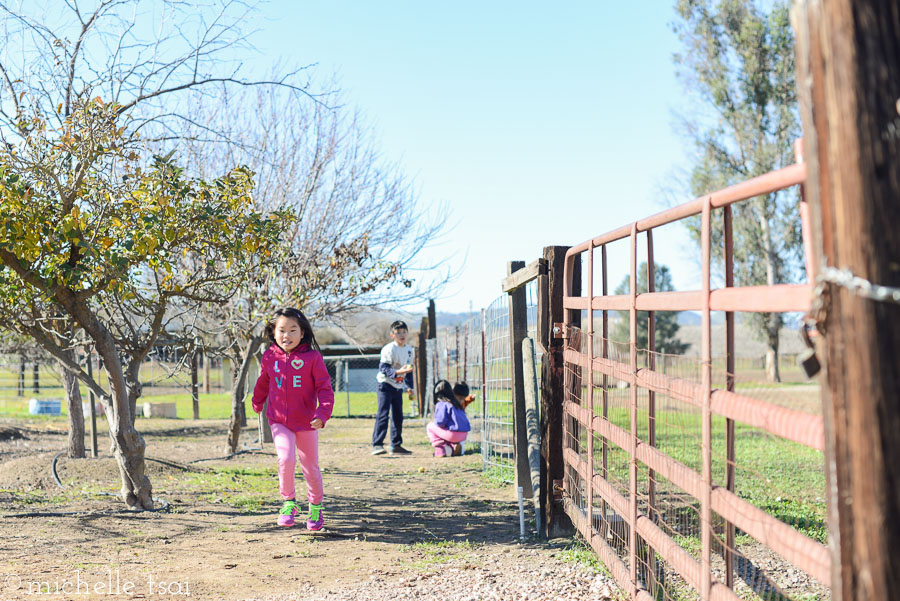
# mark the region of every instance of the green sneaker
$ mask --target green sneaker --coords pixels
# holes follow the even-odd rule
[[[299,507],[295,500],[285,500],[281,510],[280,509],[278,520],[278,526],[289,527],[295,525],[294,516],[300,512]]]
[[[307,529],[311,531],[317,531],[322,529],[324,521],[323,511],[323,507],[321,503],[317,505],[310,503],[309,506],[309,514],[307,522]]]

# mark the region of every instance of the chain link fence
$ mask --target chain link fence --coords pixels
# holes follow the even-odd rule
[[[55,359],[13,354],[0,354],[0,415],[15,414],[27,411],[28,399],[61,400],[65,395],[62,374]]]
[[[376,377],[379,370],[380,354],[362,355],[330,356],[325,357],[325,363],[332,380],[332,384],[335,394],[335,403],[332,415],[338,417],[354,417],[375,416],[377,409],[377,382]],[[404,394],[404,415],[413,416],[417,415],[418,403]]]
[[[54,401],[58,401],[60,411],[52,410],[47,414],[66,414],[65,392],[62,369],[56,360],[49,356],[14,354],[0,354],[0,416],[25,416],[30,414],[29,405],[33,398],[55,406]],[[142,364],[139,377],[142,387],[141,402],[167,401],[176,396],[185,398],[189,402],[192,384],[191,363],[186,357],[176,355],[169,349],[161,349],[151,354]],[[231,390],[231,367],[229,361],[218,358],[199,355],[197,375],[198,393],[205,394],[223,396]],[[95,357],[92,368],[95,379],[105,389],[109,388],[106,374]],[[87,385],[80,384],[83,402],[87,403],[89,397]],[[82,357],[81,365],[87,366],[86,358]],[[223,401],[222,405],[230,405],[229,401]]]

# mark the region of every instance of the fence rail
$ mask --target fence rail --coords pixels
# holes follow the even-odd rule
[[[786,599],[795,591],[778,566],[792,564],[820,583],[826,594],[832,566],[827,548],[777,503],[769,503],[765,495],[741,494],[736,484],[742,475],[749,491],[774,478],[772,470],[785,470],[790,455],[779,456],[764,466],[756,456],[756,439],[808,459],[813,472],[824,473],[824,430],[822,416],[779,404],[752,388],[737,389],[734,334],[735,312],[807,312],[813,288],[808,284],[734,287],[731,205],[764,194],[772,194],[804,183],[805,166],[797,164],[742,183],[609,232],[571,248],[566,254],[562,325],[564,382],[563,417],[564,505],[573,523],[610,569],[619,584],[635,599],[738,599],[750,594],[766,599]],[[670,223],[699,215],[703,275],[699,291],[654,292],[653,230]],[[654,313],[658,311],[700,311],[702,319],[701,357],[679,357],[675,370],[668,367],[668,358],[654,351]],[[595,273],[599,273],[604,293],[607,289],[606,245],[623,240],[631,247],[629,294],[595,294]],[[726,288],[715,290],[710,286],[712,210],[721,210]],[[608,339],[608,311],[628,311],[630,341],[622,346]],[[726,311],[725,358],[713,360],[711,311]],[[637,293],[639,235],[647,239],[648,293]],[[648,349],[637,348],[637,311],[649,311]],[[587,265],[585,282],[576,282],[576,259]],[[601,313],[601,331],[596,333],[594,311]],[[765,549],[767,569],[757,558]],[[804,218],[801,230],[808,237],[808,225]],[[594,252],[602,255],[598,270]],[[586,294],[575,293],[583,284]]]

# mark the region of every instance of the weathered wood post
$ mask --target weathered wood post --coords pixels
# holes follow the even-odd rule
[[[191,377],[191,390],[193,414],[193,420],[199,420],[199,395],[198,372],[198,356],[199,352],[196,348],[191,351],[190,363]]]
[[[546,280],[538,279],[539,285],[539,339],[544,351],[542,359],[541,402],[541,427],[542,465],[540,485],[542,522],[546,538],[566,537],[575,532],[572,523],[564,511],[562,502],[556,495],[553,482],[561,482],[564,477],[563,446],[563,416],[564,382],[563,340],[553,336],[553,324],[562,322],[564,314],[563,301],[566,285],[564,276],[565,254],[569,247],[563,246],[544,247],[544,257],[547,269]],[[573,276],[574,294],[580,294],[580,260],[575,260]]]
[[[415,361],[416,363],[416,374],[415,391],[418,410],[418,415],[424,418],[426,409],[425,402],[427,383],[427,337],[429,326],[429,319],[427,316],[422,318],[417,336],[417,345]]]
[[[227,357],[223,356],[221,360],[221,366],[223,386],[225,392],[231,392],[232,386],[232,377],[231,360]]]
[[[516,467],[516,485],[522,487],[524,496],[532,496],[533,492],[531,487],[527,448],[528,448],[524,380],[524,373],[522,361],[522,342],[527,332],[527,299],[525,287],[521,285],[509,292],[510,361],[514,426],[514,451]],[[510,261],[507,270],[508,276],[525,267],[525,261]]]
[[[825,425],[829,543],[832,553],[832,598],[836,601],[900,600],[900,573],[895,564],[900,550],[900,405],[900,292],[900,142],[900,17],[896,2],[871,0],[799,0],[792,17],[797,35],[797,68],[807,170],[805,193],[809,205],[815,269],[822,285],[814,298],[812,315],[822,336],[818,349],[825,368],[823,378],[823,413]]]
[[[541,534],[542,528],[540,509],[540,436],[538,386],[535,360],[536,352],[534,340],[527,336],[522,342],[522,352],[524,376],[524,385],[526,412],[527,454],[534,507],[536,512],[536,530]]]

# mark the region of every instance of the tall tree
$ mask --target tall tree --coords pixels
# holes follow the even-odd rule
[[[240,168],[212,181],[189,179],[167,158],[157,157],[149,168],[142,167],[132,139],[124,139],[117,105],[91,100],[83,105],[79,100],[59,131],[37,116],[30,119],[32,128],[22,144],[0,147],[0,289],[0,325],[29,336],[89,386],[105,405],[114,449],[120,467],[123,500],[131,507],[152,509],[151,486],[144,472],[144,440],[134,428],[135,402],[140,393],[136,370],[163,328],[170,305],[220,300],[223,283],[239,280],[242,270],[233,267],[223,274],[224,264],[250,266],[249,256],[263,253],[277,238],[286,219],[270,219],[253,209],[251,176]],[[111,390],[106,391],[72,359],[73,330],[82,330],[103,359]],[[123,315],[134,315],[134,329],[123,331],[119,324]]]
[[[687,91],[700,100],[694,113],[685,120],[686,131],[697,152],[689,186],[696,197],[791,164],[795,161],[793,145],[800,132],[794,70],[794,36],[789,24],[788,3],[783,0],[678,0],[676,7],[678,19],[673,25],[684,49],[674,57]],[[761,196],[733,207],[735,284],[740,285],[774,285],[799,278],[803,268],[797,191],[783,191]],[[783,314],[751,314],[750,321],[767,346],[766,370],[769,380],[779,381],[778,360],[779,334],[784,324]],[[721,224],[715,224],[713,250],[721,256],[723,252]],[[700,239],[699,218],[688,224],[693,237]]]
[[[683,354],[689,345],[681,341],[677,336],[680,327],[677,320],[678,312],[666,311],[655,311],[654,315],[655,339],[655,352],[666,354]],[[666,265],[654,264],[654,291],[659,292],[674,291],[670,271]],[[637,346],[641,349],[647,349],[649,344],[649,311],[638,311],[637,320]],[[630,339],[630,321],[628,312],[618,312],[618,318],[614,330],[613,339],[619,341],[626,341]],[[637,281],[637,294],[648,292],[648,262],[642,262],[638,268]],[[628,294],[630,276],[626,276],[615,290],[616,295]]]
[[[328,95],[327,104],[306,102],[290,89],[275,91],[249,90],[234,95],[224,90],[216,103],[199,102],[194,114],[203,116],[202,122],[225,134],[228,144],[201,142],[201,131],[196,131],[184,142],[185,153],[200,174],[234,163],[248,164],[255,172],[257,181],[254,197],[264,211],[286,210],[297,216],[276,249],[223,307],[216,307],[205,322],[226,346],[220,351],[231,357],[233,368],[231,427],[228,442],[229,452],[237,450],[245,391],[245,381],[251,360],[265,342],[263,324],[276,307],[287,304],[299,307],[315,322],[338,322],[360,308],[425,298],[449,276],[440,266],[415,264],[421,249],[439,237],[447,221],[440,208],[430,212],[398,167],[380,157],[371,132],[337,94]],[[254,106],[254,110],[235,115],[232,106]]]
[[[128,506],[152,508],[149,481],[144,473],[142,437],[134,430],[135,402],[141,391],[136,370],[174,310],[183,312],[206,301],[224,301],[227,283],[277,240],[279,228],[290,220],[264,220],[252,204],[252,175],[231,165],[208,178],[188,178],[170,158],[150,160],[147,142],[165,143],[182,137],[185,124],[194,123],[186,101],[191,95],[214,93],[221,85],[282,87],[308,96],[299,69],[263,80],[244,76],[237,50],[248,47],[243,27],[252,22],[253,4],[240,0],[211,0],[204,2],[121,0],[66,1],[53,11],[40,3],[13,3],[0,0],[0,27],[6,42],[0,49],[0,273],[0,318],[6,326],[29,335],[90,387],[105,403]],[[70,329],[83,330],[103,359],[112,390],[105,391],[65,353],[71,346]],[[221,133],[206,127],[203,134],[221,140]]]

